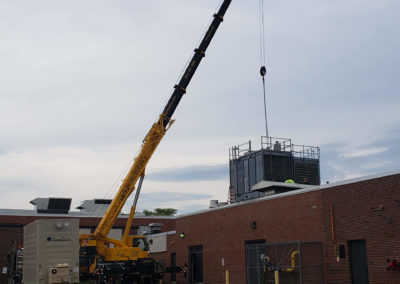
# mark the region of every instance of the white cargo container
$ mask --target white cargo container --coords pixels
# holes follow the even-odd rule
[[[167,231],[169,232],[165,232],[156,234],[146,235],[147,240],[149,244],[149,252],[152,253],[156,253],[165,252],[168,250],[167,243],[167,235],[176,234],[176,231]]]
[[[24,226],[24,247],[23,284],[74,283],[79,283],[79,220],[75,219],[41,219]]]

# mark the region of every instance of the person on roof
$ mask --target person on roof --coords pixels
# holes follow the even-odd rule
[[[281,145],[277,140],[274,145],[274,151],[281,151]]]

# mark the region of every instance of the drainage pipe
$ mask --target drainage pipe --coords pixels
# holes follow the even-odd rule
[[[285,271],[288,272],[292,272],[295,268],[296,264],[295,263],[296,254],[297,255],[299,254],[299,250],[294,251],[291,255],[291,266],[290,268],[286,268]]]

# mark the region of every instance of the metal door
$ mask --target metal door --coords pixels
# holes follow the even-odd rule
[[[355,284],[369,284],[368,277],[367,257],[366,250],[366,244],[365,240],[355,240],[353,241],[349,241],[349,246],[351,263],[352,283]]]
[[[193,284],[198,284],[203,283],[203,263],[202,250],[202,246],[191,246],[193,247],[189,247],[189,275],[190,283]]]
[[[175,267],[176,265],[176,253],[171,253],[171,267]],[[176,281],[176,273],[174,272],[172,273],[171,274],[171,281],[174,282]]]

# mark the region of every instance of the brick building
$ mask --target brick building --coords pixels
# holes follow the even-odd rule
[[[307,186],[301,189],[271,195],[170,218],[137,218],[134,226],[147,225],[152,222],[163,222],[163,233],[149,236],[154,241],[164,241],[165,245],[151,256],[164,259],[166,265],[189,266],[186,280],[183,273],[167,275],[164,283],[224,283],[228,272],[231,284],[273,283],[274,271],[278,270],[281,283],[400,283],[400,271],[387,270],[387,261],[400,258],[400,170],[319,186]],[[3,257],[12,238],[22,242],[22,226],[38,218],[54,218],[59,216],[5,214],[3,209],[0,213],[1,242],[1,254]],[[76,216],[80,221],[81,227],[96,227],[100,218]],[[119,218],[115,227],[123,228],[125,218]]]
[[[164,258],[168,265],[175,261],[177,265],[188,264],[188,283],[225,283],[226,271],[229,271],[230,283],[274,283],[266,280],[273,280],[273,270],[279,269],[281,283],[353,283],[400,283],[400,271],[387,270],[387,259],[400,259],[400,170],[320,186],[312,186],[307,188],[260,198],[182,216],[176,218],[176,234],[167,235],[167,251],[153,256]],[[182,273],[175,275],[177,283],[186,283]],[[294,268],[290,272],[292,255],[294,258]],[[183,232],[184,238],[178,237]],[[170,281],[169,275],[166,280]]]

